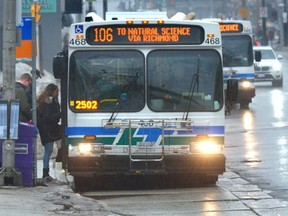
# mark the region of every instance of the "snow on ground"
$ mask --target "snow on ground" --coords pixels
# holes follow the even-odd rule
[[[43,77],[36,80],[36,90],[37,96],[41,90],[42,91],[45,87],[47,85],[50,83],[53,83],[59,86],[60,89],[60,81],[54,78],[53,74],[45,70],[43,71],[41,71],[42,76]],[[16,62],[15,75],[15,81],[18,80],[22,73],[30,73],[32,69],[32,67],[25,63],[19,62],[17,64]],[[3,72],[0,71],[0,87],[3,86]]]

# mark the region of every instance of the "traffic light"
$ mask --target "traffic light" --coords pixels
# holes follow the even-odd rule
[[[65,0],[65,13],[69,13],[82,14],[82,0]]]
[[[33,18],[34,16],[37,23],[40,21],[41,17],[40,13],[39,15],[41,9],[41,5],[37,4],[31,4],[31,15]]]

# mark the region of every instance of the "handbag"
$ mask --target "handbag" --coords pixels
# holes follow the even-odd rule
[[[57,126],[56,127],[52,127],[54,128],[48,132],[47,135],[49,138],[50,139],[53,141],[56,141],[62,139],[62,129],[61,125],[57,124]]]

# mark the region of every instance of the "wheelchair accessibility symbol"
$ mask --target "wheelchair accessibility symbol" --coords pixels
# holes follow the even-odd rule
[[[75,33],[79,34],[83,33],[83,25],[76,25],[75,28]]]

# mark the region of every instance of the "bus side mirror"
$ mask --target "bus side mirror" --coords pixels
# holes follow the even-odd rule
[[[63,52],[58,52],[56,56],[53,59],[53,72],[54,78],[59,79],[61,79],[67,77],[67,71],[68,59],[65,53],[62,51]]]
[[[260,62],[262,58],[261,53],[261,51],[255,51],[255,60],[256,62]]]

